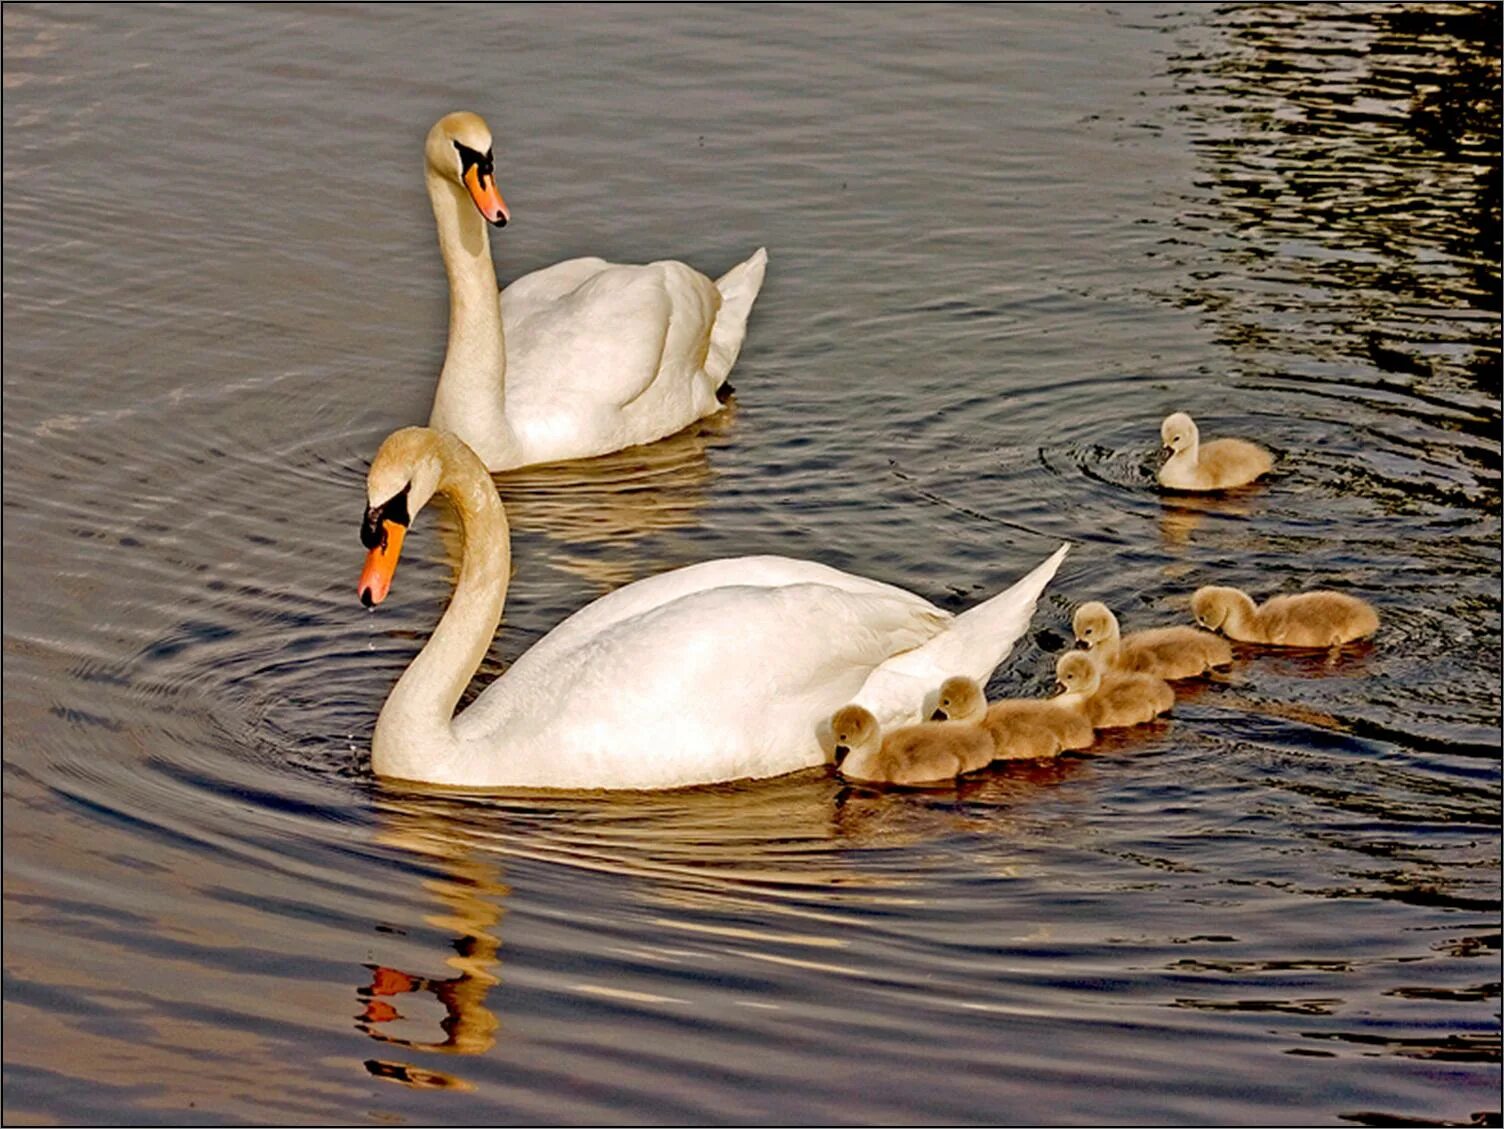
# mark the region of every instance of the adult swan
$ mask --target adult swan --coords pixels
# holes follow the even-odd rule
[[[452,712],[498,629],[510,573],[509,532],[502,504],[482,463],[460,440],[446,433],[414,426],[389,435],[370,468],[363,541],[370,550],[358,589],[368,608],[385,598],[410,521],[437,491],[452,500],[463,528],[463,557],[452,599],[431,638],[393,688],[375,723],[372,766],[379,775],[451,785],[653,789],[780,774],[823,763],[817,725],[851,700],[868,707],[885,726],[918,717],[925,697],[947,677],[960,674],[984,681],[1029,623],[1037,598],[1063,558],[1065,546],[1007,591],[955,617],[910,592],[810,562],[767,556],[715,560],[674,570],[618,589],[572,615],[531,648],[457,717]]]
[[[486,224],[505,225],[510,215],[495,183],[491,133],[481,117],[465,112],[448,114],[433,126],[426,140],[426,178],[450,289],[448,344],[429,425],[453,432],[471,446],[491,471],[599,455],[663,438],[720,409],[720,390],[742,346],[749,312],[762,284],[767,254],[761,249],[715,282],[679,261],[617,266],[595,257],[568,260],[517,279],[499,295]]]

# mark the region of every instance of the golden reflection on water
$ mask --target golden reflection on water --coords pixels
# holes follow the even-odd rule
[[[411,1050],[443,1054],[480,1055],[494,1046],[499,1019],[485,1001],[491,989],[501,982],[497,973],[500,941],[496,930],[502,915],[500,900],[508,893],[497,864],[470,857],[463,843],[445,836],[443,819],[420,810],[382,809],[389,816],[376,839],[440,862],[448,876],[442,879],[426,878],[421,884],[442,907],[442,912],[424,916],[426,923],[454,934],[454,954],[443,961],[456,974],[441,978],[379,964],[367,965],[370,981],[356,989],[362,1005],[355,1027],[376,1041]],[[471,1084],[452,1075],[406,1063],[372,1059],[364,1064],[371,1075],[419,1089],[472,1089]],[[443,1006],[442,1039],[422,1039],[395,1033],[417,1022],[402,1012],[403,997],[430,995]]]
[[[1252,500],[1264,491],[1260,483],[1233,490],[1204,495],[1169,493],[1161,495],[1160,534],[1162,543],[1168,549],[1181,549],[1190,545],[1194,534],[1205,524],[1209,516],[1222,516],[1232,518],[1247,518],[1253,511]],[[1166,571],[1170,576],[1182,575],[1186,569],[1178,565],[1170,565]]]
[[[468,794],[382,783],[374,799],[382,825],[376,839],[442,868],[444,877],[420,879],[436,908],[421,920],[450,934],[447,978],[382,963],[367,965],[368,979],[357,985],[356,1028],[383,1045],[420,1053],[475,1056],[492,1051],[503,1023],[488,998],[501,981],[501,926],[511,888],[502,876],[508,860],[539,861],[637,880],[631,896],[659,910],[651,922],[661,935],[714,940],[730,956],[840,975],[867,975],[859,958],[851,953],[853,910],[904,908],[925,902],[921,874],[872,864],[894,848],[911,849],[958,834],[982,837],[1003,848],[973,855],[977,868],[999,878],[1020,874],[1006,845],[1020,838],[1018,818],[1031,799],[1090,768],[1088,758],[1066,758],[1038,763],[1018,762],[959,780],[953,787],[922,792],[847,786],[821,769],[771,780],[663,793]],[[451,1074],[384,1057],[364,1063],[372,1075],[419,1089],[470,1089],[472,1084]],[[638,1003],[685,1002],[575,973],[563,991]],[[438,1033],[421,1031],[414,1004],[426,995],[443,1006]]]
[[[637,543],[655,534],[697,526],[714,475],[708,452],[731,433],[736,411],[734,400],[721,411],[662,441],[578,462],[524,468],[494,476],[512,534],[542,535],[552,546],[543,559],[591,583],[605,593],[658,570],[659,565]],[[451,506],[441,497],[435,499],[435,529],[449,566],[457,573],[464,549],[458,520]]]

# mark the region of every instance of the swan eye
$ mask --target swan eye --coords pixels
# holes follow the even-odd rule
[[[483,153],[465,146],[457,140],[453,143],[459,155],[461,164],[460,175],[462,180],[471,167],[475,167],[482,180],[488,176],[494,176],[494,165],[493,154],[490,149]]]
[[[405,527],[410,525],[410,516],[408,506],[408,498],[411,482],[397,494],[380,505],[369,507],[366,511],[361,530],[361,542],[368,549],[374,549],[381,545],[386,537],[384,523],[390,521]]]

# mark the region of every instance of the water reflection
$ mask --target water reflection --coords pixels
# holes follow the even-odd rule
[[[1442,405],[1455,410],[1459,378],[1491,395],[1469,405],[1482,415],[1463,429],[1498,434],[1499,177],[1499,60],[1497,12],[1464,4],[1391,7],[1253,5],[1219,11],[1214,22],[1224,35],[1213,52],[1184,54],[1175,67],[1197,135],[1195,142],[1215,192],[1210,212],[1194,207],[1180,217],[1183,228],[1209,239],[1231,262],[1227,270],[1200,271],[1184,302],[1202,307],[1220,327],[1223,343],[1263,367],[1279,354],[1322,362],[1345,358],[1400,376],[1399,386],[1443,395]]]
[[[424,916],[424,922],[452,934],[454,954],[443,961],[455,974],[439,978],[382,964],[367,964],[370,980],[356,989],[362,1005],[355,1027],[376,1041],[415,1051],[465,1055],[480,1055],[494,1046],[499,1020],[486,1001],[491,989],[498,985],[500,901],[508,892],[495,862],[474,858],[463,842],[449,835],[439,814],[409,805],[387,805],[378,841],[413,853],[439,865],[445,877],[423,879],[421,885],[440,904],[441,912]],[[365,1065],[373,1075],[417,1088],[471,1088],[462,1079],[411,1064],[369,1059]],[[440,1040],[398,1033],[416,1027],[418,1021],[401,1010],[426,996],[434,998],[443,1008]]]
[[[608,591],[644,576],[649,565],[630,547],[657,533],[695,526],[714,478],[708,452],[727,440],[733,427],[736,408],[733,400],[726,409],[658,443],[617,452],[583,462],[526,468],[498,476],[497,483],[511,525],[518,534],[540,533],[552,547],[543,555],[555,565]]]
[[[733,400],[725,410],[657,443],[616,452],[585,461],[520,469],[495,477],[513,536],[514,572],[518,564],[518,540],[540,537],[542,544],[528,549],[526,567],[547,562],[592,584],[603,594],[657,571],[661,564],[642,551],[641,542],[663,532],[695,527],[715,476],[708,454],[731,433],[736,409]],[[433,501],[434,529],[449,567],[456,576],[463,556],[463,541],[457,516],[442,495]]]
[[[1161,494],[1160,527],[1161,541],[1167,549],[1179,549],[1190,545],[1193,536],[1207,520],[1220,518],[1243,520],[1255,512],[1254,502],[1266,489],[1261,483],[1202,496],[1178,493]],[[1181,571],[1172,564],[1169,568],[1171,575],[1178,575]]]
[[[1032,799],[1089,769],[1087,759],[1066,757],[1044,762],[1013,762],[924,793],[848,786],[820,769],[768,781],[660,793],[618,794],[472,795],[381,783],[374,799],[382,823],[378,839],[443,872],[419,883],[439,909],[421,919],[451,935],[446,978],[386,963],[366,965],[369,977],[357,986],[357,1029],[381,1043],[421,1052],[480,1056],[493,1048],[501,1022],[488,998],[500,980],[500,925],[510,888],[501,876],[506,859],[633,878],[632,900],[656,908],[658,925],[672,934],[733,939],[745,955],[787,962],[803,951],[845,949],[848,943],[828,929],[828,913],[911,904],[916,876],[869,865],[873,848],[908,848],[964,833],[1002,844],[1017,838]],[[650,997],[594,968],[570,990],[615,998]],[[439,1083],[412,1067],[383,1060],[367,1065],[383,1077],[429,1088]],[[439,1037],[420,1032],[415,1005],[428,996],[443,1008]],[[1006,850],[988,857],[987,871],[1006,878],[1016,870]],[[751,909],[766,923],[752,930],[740,922]]]

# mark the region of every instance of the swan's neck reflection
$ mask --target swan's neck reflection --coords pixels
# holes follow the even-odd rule
[[[841,960],[857,969],[850,933],[878,906],[910,906],[926,882],[918,873],[870,862],[899,847],[916,846],[963,833],[977,837],[978,849],[967,852],[967,865],[1001,877],[1014,874],[1019,807],[1082,772],[1089,760],[1060,758],[1049,762],[1012,764],[924,794],[848,787],[824,770],[812,770],[771,780],[656,793],[464,793],[395,784],[380,784],[375,803],[383,825],[378,841],[405,851],[431,873],[420,886],[441,908],[422,919],[450,936],[443,977],[391,964],[365,965],[368,975],[358,986],[357,1029],[383,1044],[445,1055],[481,1055],[495,1047],[500,1027],[491,993],[500,983],[500,923],[509,889],[500,878],[506,857],[618,879],[613,888],[652,912],[643,915],[653,933],[640,940],[645,950],[667,937],[729,938],[746,959],[792,964]],[[469,1082],[400,1061],[370,1060],[365,1065],[373,1075],[419,1088],[467,1088]],[[617,983],[585,943],[571,958],[589,971],[559,989],[625,995],[633,985]],[[1073,841],[1086,830],[1069,819],[1051,835]],[[443,1016],[420,1027],[436,1001]]]
[[[500,983],[498,972],[500,942],[496,929],[503,912],[498,900],[508,893],[495,864],[467,857],[461,848],[448,846],[438,822],[415,811],[390,821],[381,841],[429,855],[438,855],[450,877],[424,880],[421,885],[443,905],[443,912],[424,916],[425,923],[455,934],[452,944],[454,954],[443,962],[454,973],[443,978],[381,964],[369,964],[370,982],[356,987],[362,1006],[355,1027],[377,1041],[424,1052],[469,1055],[482,1054],[494,1045],[500,1020],[487,1004],[488,993]],[[371,1074],[419,1088],[468,1088],[468,1084],[443,1073],[401,1063],[372,1060],[365,1063]],[[423,1039],[398,1033],[418,1021],[404,1013],[403,1005],[429,995],[443,1007],[442,1039]]]

